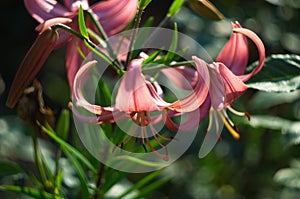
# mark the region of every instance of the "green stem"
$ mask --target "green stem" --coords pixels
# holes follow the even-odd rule
[[[134,49],[135,39],[137,32],[137,28],[138,28],[141,21],[142,13],[143,13],[143,9],[145,2],[145,0],[142,0],[136,16],[135,19],[134,27],[132,35],[130,41],[129,52],[128,52],[125,64],[125,71],[129,62],[132,58],[132,52]]]
[[[57,24],[51,27],[54,29],[52,30],[61,29],[75,36],[80,39],[86,44],[89,49],[93,51],[93,52],[99,56],[111,66],[116,70],[116,72],[120,75],[124,74],[124,70],[123,72],[119,67],[115,65],[114,60],[113,60],[109,57],[103,53],[101,49],[99,49],[99,47],[90,40],[79,33],[73,29],[63,24]]]
[[[153,67],[144,68],[141,70],[145,73],[148,73],[155,72],[162,69],[168,68],[169,67],[163,64],[157,64],[157,65]],[[187,66],[193,66],[193,63],[195,62],[191,61],[181,61],[183,62],[178,62],[172,63],[168,66],[171,67]]]
[[[40,150],[38,142],[37,137],[35,134],[35,132],[32,132],[32,138],[34,150],[34,156],[36,165],[42,182],[44,187],[47,189],[47,178],[44,166],[43,165],[42,159],[42,155]]]
[[[108,38],[102,26],[96,18],[95,19],[94,13],[90,12],[92,11],[86,10],[85,11],[92,20],[96,27],[96,28],[98,31],[100,35],[106,44],[107,48],[107,50],[110,56],[114,58],[117,58],[117,57],[114,52],[109,42],[108,43]],[[117,66],[118,65],[120,68],[121,64],[118,60],[119,59],[116,59],[115,61]]]

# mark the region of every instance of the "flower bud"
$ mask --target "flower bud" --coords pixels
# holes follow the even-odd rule
[[[209,19],[216,20],[220,20],[224,19],[224,17],[223,15],[210,1],[206,0],[189,0],[187,1],[190,8],[194,10],[194,11],[202,16],[203,16]]]
[[[15,76],[9,92],[7,101],[6,102],[6,107],[13,108],[16,104],[25,89],[33,80],[39,71],[54,48],[58,39],[58,34],[55,30],[51,29],[47,29],[39,35],[27,53],[22,62]]]

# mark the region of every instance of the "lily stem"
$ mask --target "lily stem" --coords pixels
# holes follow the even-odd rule
[[[124,70],[123,72],[119,67],[115,65],[114,60],[113,61],[110,57],[103,53],[101,49],[99,49],[99,47],[90,40],[79,33],[73,29],[68,26],[67,26],[63,24],[57,24],[51,27],[55,30],[57,29],[61,29],[73,35],[83,41],[87,46],[87,47],[99,56],[105,61],[113,67],[119,75],[120,75],[124,74]]]
[[[137,13],[136,18],[135,16],[135,21],[133,29],[133,31],[130,41],[131,41],[129,47],[129,52],[128,52],[125,64],[125,71],[129,62],[132,58],[132,52],[134,47],[136,35],[137,34],[137,30],[141,21],[142,16],[144,8],[144,6],[146,2],[145,0],[141,0]]]

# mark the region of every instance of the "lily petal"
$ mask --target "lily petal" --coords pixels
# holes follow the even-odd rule
[[[248,74],[239,76],[240,79],[245,82],[246,81],[259,72],[262,68],[264,64],[265,60],[265,50],[264,45],[260,38],[252,31],[244,28],[234,28],[233,31],[237,33],[240,33],[246,36],[253,41],[256,46],[258,50],[259,60],[259,62],[257,66],[253,71]]]
[[[72,13],[70,12],[55,0],[24,0],[25,5],[27,9],[34,19],[36,19],[39,23],[43,23],[46,20],[56,17],[67,17],[72,15]]]
[[[125,28],[130,21],[131,21],[135,14],[137,10],[137,6],[138,0],[109,0],[111,1],[107,1],[98,3],[91,7],[92,10],[96,15],[100,23],[103,27],[107,34],[110,35],[114,34]]]
[[[43,32],[47,29],[48,29],[52,26],[56,24],[65,24],[73,22],[71,21],[73,20],[69,18],[59,17],[55,17],[57,18],[52,18],[47,20],[40,24],[34,29],[39,32]]]
[[[81,90],[85,85],[86,81],[89,77],[89,73],[91,68],[95,66],[98,63],[95,60],[93,61],[88,62],[81,67],[78,71],[75,77],[74,82],[73,93],[73,97],[75,102],[78,107],[83,107],[91,113],[95,114],[96,115],[100,115],[111,114],[114,110],[115,112],[115,108],[110,106],[108,107],[104,107],[97,105],[93,105],[88,102],[84,97]]]
[[[9,92],[8,97],[6,104],[9,108],[13,108],[19,99],[25,89],[35,77],[42,67],[48,57],[53,50],[58,39],[58,35],[57,32],[50,29],[46,29],[43,33],[39,34],[37,38],[27,53],[22,62],[15,76]]]
[[[246,37],[242,34],[234,31],[229,40],[220,53],[215,61],[224,63],[235,75],[239,75],[243,74],[247,65],[249,56],[248,43]],[[236,28],[241,28],[241,25],[237,23],[232,23],[232,27],[235,29]]]
[[[219,111],[220,110],[231,103],[238,98],[246,91],[248,87],[240,80],[238,76],[234,75],[223,63],[214,63],[210,65],[210,75],[211,79],[210,90],[210,94],[212,105],[215,109]]]
[[[210,83],[209,72],[207,68],[206,64],[203,60],[198,58],[194,56],[192,57],[195,63],[198,75],[198,79],[197,83],[194,88],[192,93],[183,99],[175,102],[169,107],[171,109],[180,112],[190,112],[195,110],[199,108],[206,99],[207,97]]]
[[[116,108],[121,111],[123,111],[127,113],[143,111],[149,112],[152,111],[156,111],[160,109],[156,104],[145,82],[145,79],[141,72],[142,63],[145,59],[136,59],[131,61],[126,72],[121,81],[116,98]]]
[[[211,104],[210,98],[208,97],[202,105],[197,109],[191,112],[186,113],[186,118],[184,122],[179,124],[175,123],[171,118],[177,115],[175,111],[171,111],[167,112],[166,110],[163,111],[163,115],[165,123],[166,126],[171,130],[175,132],[176,132],[179,130],[185,131],[189,131],[197,127],[202,120],[203,120],[210,110]],[[180,115],[182,114],[181,112]]]
[[[177,67],[162,69],[161,72],[165,75],[173,82],[179,87],[186,90],[192,90],[195,86],[197,83],[198,79],[198,75],[197,71],[192,68],[184,66],[179,66],[181,67]]]

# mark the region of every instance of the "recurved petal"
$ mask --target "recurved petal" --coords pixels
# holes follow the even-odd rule
[[[9,108],[13,108],[19,99],[23,92],[26,87],[30,84],[42,67],[44,63],[50,54],[53,50],[58,39],[58,35],[57,32],[51,29],[47,29],[47,30],[40,34],[39,35],[25,56],[15,76],[9,92],[8,97],[6,104]]]
[[[57,18],[53,18],[46,20],[42,23],[38,25],[35,29],[35,30],[39,32],[43,32],[48,29],[52,27],[51,26],[58,24],[65,24],[73,22],[71,21],[73,20],[69,18],[59,17],[55,17]]]
[[[224,63],[235,75],[239,75],[243,74],[247,65],[249,56],[248,43],[246,37],[242,34],[237,32],[233,32],[229,40],[220,53],[215,61]],[[241,25],[237,23],[232,23],[232,27],[235,28],[241,28]]]
[[[210,74],[211,78],[210,95],[212,105],[216,110],[220,110],[231,103],[238,98],[247,90],[247,86],[240,80],[238,76],[234,75],[223,63],[217,62],[219,63],[214,63],[210,65]]]
[[[30,14],[32,15],[32,17],[36,19],[39,23],[43,23],[46,20],[56,17],[67,17],[72,15],[72,13],[70,12],[55,0],[24,0],[25,6]]]
[[[197,56],[193,56],[193,60],[196,66],[196,69],[198,74],[198,78],[197,83],[193,89],[193,92],[186,97],[173,103],[169,108],[176,111],[181,112],[190,112],[195,110],[199,108],[207,98],[210,82],[209,73],[206,62],[205,63],[202,59],[195,57]]]
[[[242,34],[249,38],[249,39],[253,41],[257,48],[259,57],[259,62],[256,68],[254,68],[254,70],[248,74],[239,76],[240,79],[245,82],[246,81],[259,72],[262,68],[264,64],[265,60],[265,48],[263,43],[259,37],[252,31],[244,28],[234,28],[233,30],[234,32]]]
[[[114,107],[103,107],[98,105],[94,105],[87,101],[84,96],[82,92],[82,88],[84,88],[86,81],[89,77],[90,73],[90,69],[96,65],[98,61],[93,61],[87,62],[87,63],[80,67],[74,79],[73,94],[73,100],[76,104],[78,107],[82,107],[89,111],[91,113],[97,115],[101,115],[109,113],[111,113],[114,111]]]
[[[127,71],[122,78],[119,86],[118,91],[116,98],[116,105],[115,105],[118,110],[123,111],[127,113],[143,111],[149,112],[151,111],[155,111],[160,109],[155,102],[146,84],[145,79],[141,72],[142,63],[144,59],[136,59],[131,61],[128,67]]]

